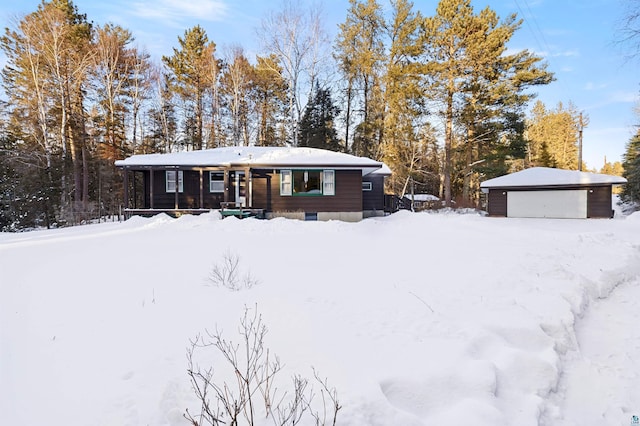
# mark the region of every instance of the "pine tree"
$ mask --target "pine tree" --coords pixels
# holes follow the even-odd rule
[[[337,40],[335,57],[338,62],[340,71],[347,83],[346,91],[345,130],[345,149],[357,155],[379,157],[378,148],[382,138],[383,102],[380,81],[383,70],[383,60],[385,56],[383,38],[385,25],[381,7],[376,0],[368,0],[364,1],[350,0],[350,6],[345,22],[339,25],[340,31]],[[356,123],[352,144],[348,139],[352,123]]]
[[[624,170],[623,177],[627,178],[627,183],[624,187],[622,194],[623,200],[640,203],[640,131],[638,131],[628,142],[622,165]]]
[[[214,55],[215,51],[215,44],[210,42],[204,29],[198,25],[185,31],[184,37],[178,37],[180,48],[173,48],[173,56],[163,56],[162,60],[172,74],[172,88],[185,102],[188,108],[185,112],[185,119],[184,123],[186,140],[186,144],[198,150],[203,148],[204,136],[204,116],[205,98],[213,83],[212,79],[213,71],[218,65]]]
[[[438,192],[439,181],[437,155],[435,147],[435,131],[425,119],[426,114],[425,95],[420,79],[418,59],[422,48],[419,42],[419,29],[423,18],[420,14],[413,12],[413,3],[406,0],[396,0],[391,2],[393,7],[391,19],[385,25],[390,43],[388,53],[385,59],[385,72],[381,80],[384,86],[384,119],[382,153],[382,160],[393,170],[393,174],[387,182],[388,186],[394,193],[405,194],[411,181],[415,190],[416,183],[425,185],[431,193]]]
[[[327,44],[327,37],[322,24],[320,8],[314,6],[304,9],[300,7],[300,2],[288,0],[284,0],[280,11],[271,14],[263,20],[259,33],[264,51],[269,55],[277,59],[279,73],[285,83],[284,88],[287,92],[286,98],[287,102],[286,111],[287,115],[286,128],[280,129],[288,134],[276,137],[281,140],[286,139],[295,146],[297,145],[298,125],[304,109],[304,101],[313,88],[318,78],[319,72],[327,56],[323,53]]]
[[[334,104],[331,95],[330,90],[321,88],[316,84],[313,96],[308,102],[299,126],[299,137],[298,135],[299,146],[318,148],[336,151],[340,151],[341,149],[334,123],[339,110]]]
[[[489,7],[475,15],[470,0],[441,0],[437,6],[436,15],[425,19],[423,26],[423,36],[425,64],[423,71],[431,98],[444,125],[444,156],[443,177],[444,197],[447,205],[451,205],[453,185],[457,176],[462,175],[462,185],[468,194],[471,182],[464,177],[471,173],[470,167],[478,161],[486,161],[486,158],[479,158],[479,144],[483,134],[477,130],[498,130],[500,126],[493,125],[483,129],[476,129],[476,123],[489,123],[505,112],[503,123],[517,123],[507,114],[513,114],[531,97],[523,92],[532,85],[548,83],[553,78],[539,58],[525,51],[510,55],[506,55],[506,44],[520,25],[512,15],[502,22]],[[465,153],[462,158],[455,158],[459,152]],[[497,137],[492,140],[497,143],[502,139]],[[518,128],[513,126],[510,131]]]
[[[532,110],[532,115],[527,125],[527,135],[529,143],[529,150],[527,158],[527,165],[532,166],[554,167],[564,169],[578,170],[578,128],[580,121],[580,115],[574,105],[570,104],[567,108],[560,102],[554,110],[547,110],[542,102],[537,101]]]
[[[77,203],[86,204],[87,189],[86,148],[84,97],[87,73],[92,54],[91,47],[92,26],[70,0],[55,0],[51,2],[42,2],[35,11],[19,21],[13,29],[7,28],[0,42],[8,60],[2,76],[11,107],[11,119],[20,124],[13,126],[11,130],[18,139],[30,141],[43,154],[48,182],[45,186],[60,195],[59,201],[50,200],[62,221],[74,220],[74,209]],[[59,182],[54,182],[54,175],[59,176]],[[57,174],[57,162],[61,168]]]
[[[285,80],[282,76],[282,68],[276,55],[272,55],[264,57],[258,56],[254,72],[254,93],[258,127],[256,144],[259,146],[273,146],[284,145],[286,138],[278,138],[277,127],[284,128],[287,92],[287,84]]]

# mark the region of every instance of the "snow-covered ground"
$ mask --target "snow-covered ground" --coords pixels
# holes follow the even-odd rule
[[[312,367],[336,389],[341,405],[337,425],[519,425],[629,425],[640,408],[640,214],[612,220],[561,220],[488,218],[473,214],[403,212],[358,223],[220,219],[217,211],[202,216],[134,218],[130,221],[0,236],[0,425],[82,426],[87,425],[182,425],[184,409],[198,410],[187,374],[186,350],[190,339],[206,330],[219,329],[229,340],[238,341],[238,323],[246,308],[258,310],[269,329],[265,343],[285,366],[276,379],[284,389],[293,373],[313,378]],[[208,278],[214,266],[221,264],[226,254],[238,255],[240,268],[259,282],[255,287],[234,291],[213,285]],[[214,352],[204,353],[223,377],[226,366]]]

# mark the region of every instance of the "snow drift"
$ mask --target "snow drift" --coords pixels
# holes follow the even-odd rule
[[[342,407],[337,424],[350,426],[371,425],[628,425],[632,415],[640,414],[640,367],[640,316],[635,302],[640,296],[640,222],[638,213],[621,220],[494,219],[471,214],[401,213],[357,223],[221,218],[217,212],[199,216],[135,218],[125,222],[19,234],[0,234],[0,425],[184,425],[183,411],[198,409],[186,372],[185,350],[191,338],[206,329],[219,328],[229,339],[237,339],[237,323],[246,307],[257,306],[269,330],[265,343],[286,365],[279,377],[286,384],[293,373],[310,376],[313,367],[335,387]],[[239,266],[259,282],[256,286],[236,292],[212,285],[208,274],[227,252],[239,256]],[[224,369],[213,357],[216,371]]]

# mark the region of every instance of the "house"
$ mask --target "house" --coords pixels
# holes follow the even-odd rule
[[[339,219],[346,221],[357,221],[369,216],[384,213],[384,178],[391,173],[387,166],[380,162],[367,158],[313,148],[291,147],[224,147],[214,149],[163,154],[135,155],[114,164],[124,172],[126,215],[148,215],[163,212],[173,215],[204,212],[214,209],[229,209],[242,215],[253,214],[268,218],[283,217],[311,220]]]
[[[483,192],[487,194],[488,212],[490,216],[548,218],[608,218],[613,217],[612,203],[612,186],[626,183],[626,179],[616,176],[553,168],[535,167],[485,181],[480,185]]]
[[[385,194],[385,178],[391,175],[391,171],[387,165],[382,162],[382,167],[367,174],[362,176],[362,193],[363,215],[365,217],[383,216],[394,211],[389,204],[389,196]]]

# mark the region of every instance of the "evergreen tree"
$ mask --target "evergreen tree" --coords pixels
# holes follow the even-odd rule
[[[623,190],[622,194],[623,200],[640,203],[640,131],[638,131],[628,142],[622,164],[624,171],[623,175],[628,181]]]
[[[611,163],[612,162],[607,162],[605,157],[605,162],[599,172],[599,173],[604,174],[606,174],[616,176],[623,176],[624,170],[622,163],[618,161]]]
[[[390,191],[403,195],[411,182],[414,192],[417,185],[431,193],[439,193],[438,154],[435,136],[435,130],[426,119],[425,93],[420,81],[418,58],[422,50],[419,40],[419,29],[423,18],[419,13],[413,13],[413,3],[406,0],[393,0],[392,5],[392,16],[385,26],[390,41],[388,54],[385,59],[385,72],[381,80],[384,86],[384,117],[382,159],[394,172],[387,182]]]
[[[443,183],[445,203],[450,206],[452,198],[452,187],[457,176],[462,175],[463,185],[468,192],[471,182],[464,178],[471,172],[470,167],[478,161],[487,161],[478,156],[478,143],[482,138],[483,133],[479,133],[475,127],[477,123],[489,122],[503,112],[514,114],[531,96],[523,93],[531,85],[549,83],[552,78],[538,58],[526,51],[510,55],[506,54],[506,44],[520,25],[514,15],[501,22],[493,11],[487,8],[476,15],[469,0],[441,0],[437,6],[436,15],[425,19],[423,26],[423,39],[425,64],[422,71],[425,78],[430,97],[444,123],[444,150]],[[506,114],[501,121],[506,124],[515,122]],[[457,153],[464,153],[463,158],[456,158]],[[493,125],[491,129],[499,129],[499,126]],[[502,138],[493,138],[494,143]],[[512,127],[510,132],[518,128]]]
[[[341,149],[334,123],[339,110],[334,104],[331,95],[330,90],[321,88],[316,84],[313,96],[308,102],[304,113],[299,125],[299,137],[298,135],[299,146],[318,148],[336,151],[340,151]]]
[[[76,203],[86,204],[87,189],[86,146],[84,98],[87,70],[90,64],[92,27],[84,15],[79,13],[75,5],[69,0],[55,0],[50,2],[42,2],[35,11],[19,21],[13,29],[7,28],[0,44],[7,57],[7,64],[3,70],[2,78],[11,107],[9,119],[15,122],[11,129],[16,139],[27,141],[43,155],[48,183],[43,186],[60,195],[60,200],[50,200],[60,221],[75,221],[74,208],[84,209]],[[56,164],[61,166],[60,174],[56,173]],[[54,175],[58,175],[59,181],[53,182]]]
[[[173,48],[173,56],[163,56],[162,60],[172,74],[172,88],[182,99],[185,103],[186,107],[184,119],[185,144],[197,150],[202,149],[204,140],[204,116],[205,98],[214,83],[211,78],[215,74],[214,69],[219,66],[214,56],[215,50],[215,44],[210,42],[204,29],[198,25],[185,31],[184,37],[178,37],[180,48]]]
[[[286,98],[287,103],[286,110],[287,115],[286,128],[280,129],[288,134],[276,137],[281,140],[286,139],[295,147],[298,143],[298,125],[304,109],[303,103],[308,93],[312,92],[322,66],[326,62],[324,52],[327,41],[327,36],[322,24],[320,8],[314,6],[304,9],[300,7],[300,2],[288,0],[284,0],[280,11],[271,14],[263,20],[259,33],[264,51],[270,56],[278,59],[274,62],[279,69],[279,73],[285,83],[283,87],[287,91]]]
[[[337,40],[335,57],[338,62],[340,71],[347,83],[346,92],[345,129],[345,149],[357,155],[379,157],[378,149],[382,136],[382,113],[383,105],[381,81],[383,70],[383,60],[385,56],[383,35],[386,28],[381,7],[376,0],[350,0],[350,6],[345,22],[339,25],[340,31]],[[356,123],[353,142],[349,141],[349,133],[352,123]]]
[[[254,92],[258,130],[256,144],[259,146],[276,146],[285,144],[287,138],[278,138],[278,126],[283,130],[286,120],[287,83],[282,76],[282,68],[279,64],[277,56],[273,54],[265,57],[257,56],[257,65],[255,65],[253,86]]]
[[[526,164],[530,166],[554,167],[563,169],[578,170],[578,129],[581,117],[576,108],[571,103],[567,109],[561,102],[557,105],[556,109],[548,111],[542,102],[537,101],[532,110],[532,115],[527,125],[527,135],[529,143],[529,149]]]

